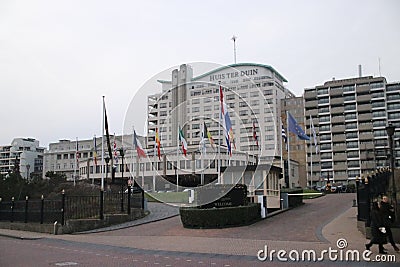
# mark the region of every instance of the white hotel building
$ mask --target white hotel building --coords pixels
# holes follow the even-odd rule
[[[268,207],[280,207],[279,186],[281,145],[281,99],[295,96],[284,85],[286,79],[270,66],[251,63],[240,63],[216,69],[194,78],[191,66],[184,64],[172,71],[171,81],[159,80],[160,93],[148,96],[147,125],[147,136],[141,142],[148,156],[139,160],[133,147],[132,136],[116,137],[117,148],[126,147],[124,168],[119,155],[116,177],[121,177],[123,169],[125,178],[132,177],[146,190],[155,191],[176,191],[176,179],[182,188],[197,186],[202,183],[201,176],[205,185],[218,179],[218,161],[221,160],[221,183],[233,183],[240,182],[248,184],[250,193],[269,196]],[[61,141],[50,145],[50,149],[45,154],[45,170],[66,171],[69,179],[73,178],[75,141]],[[81,140],[79,144],[82,155],[79,160],[78,179],[101,179],[101,170],[93,165],[93,140]],[[233,149],[231,158],[226,152],[226,146],[219,124],[219,110],[220,106],[219,93],[219,85],[222,86],[232,124],[236,148]],[[201,125],[205,122],[217,146],[213,149],[207,140],[207,150],[206,155],[201,156],[199,148]],[[181,126],[188,144],[188,151],[186,158],[177,148],[178,126]],[[158,129],[161,141],[161,156],[159,160],[154,150],[156,129]],[[238,174],[238,165],[244,168],[257,162],[261,164],[259,170],[247,167],[245,175]],[[259,144],[258,148],[253,137],[253,121],[255,125]],[[97,153],[101,158],[101,139],[97,138]],[[221,143],[219,155],[218,152],[218,143]],[[233,179],[243,179],[237,182]]]

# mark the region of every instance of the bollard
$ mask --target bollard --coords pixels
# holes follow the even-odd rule
[[[57,235],[58,230],[57,223],[59,222],[55,221],[54,223],[53,230],[54,235]]]
[[[357,207],[357,204],[356,199],[353,199],[353,203],[352,207]]]

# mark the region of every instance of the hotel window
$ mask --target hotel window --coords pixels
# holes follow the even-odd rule
[[[258,97],[259,96],[259,92],[257,91],[252,91],[254,92],[250,92],[250,97]]]
[[[235,94],[230,94],[226,96],[226,99],[229,100],[234,100],[235,98]]]

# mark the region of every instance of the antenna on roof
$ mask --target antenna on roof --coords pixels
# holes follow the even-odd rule
[[[234,46],[234,62],[236,65],[236,40],[237,38],[234,34],[233,37],[230,39],[233,40]]]

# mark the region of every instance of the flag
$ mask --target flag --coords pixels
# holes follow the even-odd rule
[[[317,139],[315,129],[313,123],[312,117],[310,114],[311,128],[312,132],[314,141],[315,149],[315,153],[318,154],[318,150],[319,150]]]
[[[297,122],[289,112],[288,113],[288,117],[289,115],[288,121],[289,123],[288,128],[289,132],[291,132],[298,136],[299,139],[304,140],[310,140],[310,137],[306,135],[306,134]]]
[[[156,130],[155,140],[156,142],[158,157],[160,161],[161,154],[160,149],[160,147],[161,147],[159,135],[158,131],[158,127]]]
[[[94,141],[94,145],[93,158],[95,166],[97,166],[97,146],[96,141],[96,137],[95,135],[93,139]]]
[[[256,143],[257,147],[259,146],[257,133],[256,132],[256,128],[254,120],[253,123],[253,137]]]
[[[206,153],[206,143],[207,135],[205,131],[205,123],[203,123],[201,129],[201,139],[199,143],[199,147],[200,153],[205,155]]]
[[[287,137],[286,132],[282,124],[282,137],[285,143],[287,143]]]
[[[116,141],[115,132],[114,135],[113,148],[113,152],[115,163],[114,167],[115,166],[116,166],[117,163],[118,165],[118,159],[117,150]]]
[[[187,143],[184,137],[184,135],[181,128],[180,129],[180,125],[178,130],[179,132],[179,136],[178,136],[180,144],[181,142],[183,154],[186,156],[187,150]]]
[[[223,131],[225,139],[227,146],[228,152],[231,157],[232,154],[231,143],[233,143],[236,149],[234,138],[231,120],[230,119],[229,113],[228,113],[226,104],[223,99],[223,95],[222,86],[220,86],[220,95],[221,115],[221,119],[222,119],[221,123],[223,127]]]
[[[134,148],[136,149],[139,159],[142,157],[146,157],[146,154],[142,147],[140,142],[138,138],[135,129],[134,131],[134,139],[133,137],[134,144]]]
[[[112,152],[110,140],[109,129],[107,114],[106,109],[104,98],[103,99],[104,110],[105,124],[106,137],[108,152],[108,154],[110,158],[111,164],[112,167],[113,165],[113,161]],[[112,171],[112,179],[114,182],[114,174]]]
[[[203,122],[203,126],[204,132],[208,139],[210,143],[213,148],[215,147],[215,143],[212,137],[210,132],[209,132],[205,122]]]

